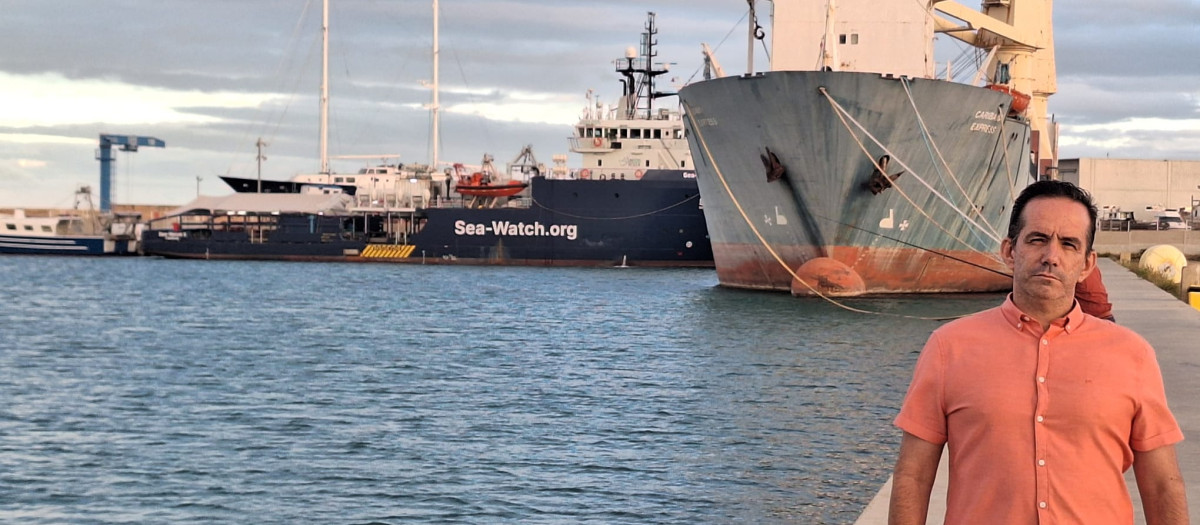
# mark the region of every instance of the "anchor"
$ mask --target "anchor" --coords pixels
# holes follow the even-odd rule
[[[767,153],[759,155],[764,165],[768,182],[774,182],[783,178],[786,174],[786,168],[781,163],[777,155],[768,148],[764,148]]]
[[[884,155],[878,160],[877,167],[873,171],[865,186],[870,190],[873,195],[877,195],[893,186],[893,182],[905,172],[903,170],[892,175],[887,175],[886,172],[890,159],[890,155]]]

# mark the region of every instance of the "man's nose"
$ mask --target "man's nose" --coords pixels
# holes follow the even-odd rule
[[[1043,251],[1043,263],[1052,266],[1059,266],[1063,254],[1063,250],[1059,243],[1052,239],[1051,241],[1046,243],[1046,247]]]

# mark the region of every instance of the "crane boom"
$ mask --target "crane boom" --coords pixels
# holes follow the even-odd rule
[[[705,58],[705,67],[706,79],[713,75],[716,78],[720,78],[725,76],[723,69],[719,63],[712,50],[706,43],[702,43],[702,51]]]

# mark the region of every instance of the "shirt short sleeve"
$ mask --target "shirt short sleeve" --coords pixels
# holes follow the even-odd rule
[[[1139,339],[1145,347],[1144,360],[1140,372],[1138,398],[1138,407],[1133,419],[1130,438],[1130,446],[1135,450],[1144,452],[1175,443],[1183,440],[1183,434],[1168,406],[1160,368],[1153,347]]]
[[[944,380],[945,362],[937,331],[933,333],[926,343],[918,359],[912,379],[899,415],[894,419],[894,424],[901,429],[923,440],[939,446],[946,442],[947,436],[944,396],[945,386]]]

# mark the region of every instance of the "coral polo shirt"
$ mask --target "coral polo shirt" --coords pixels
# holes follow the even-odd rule
[[[1002,306],[946,324],[931,335],[918,360],[913,379],[895,425],[907,432],[933,444],[948,443],[950,475],[945,524],[1133,524],[1133,511],[1123,475],[1133,463],[1133,451],[1147,451],[1183,440],[1182,432],[1168,408],[1160,371],[1153,348],[1137,334],[1116,324],[1083,314],[1077,303],[1066,317],[1055,321],[1044,334],[1039,323],[1022,313],[1012,302],[1011,294]]]

